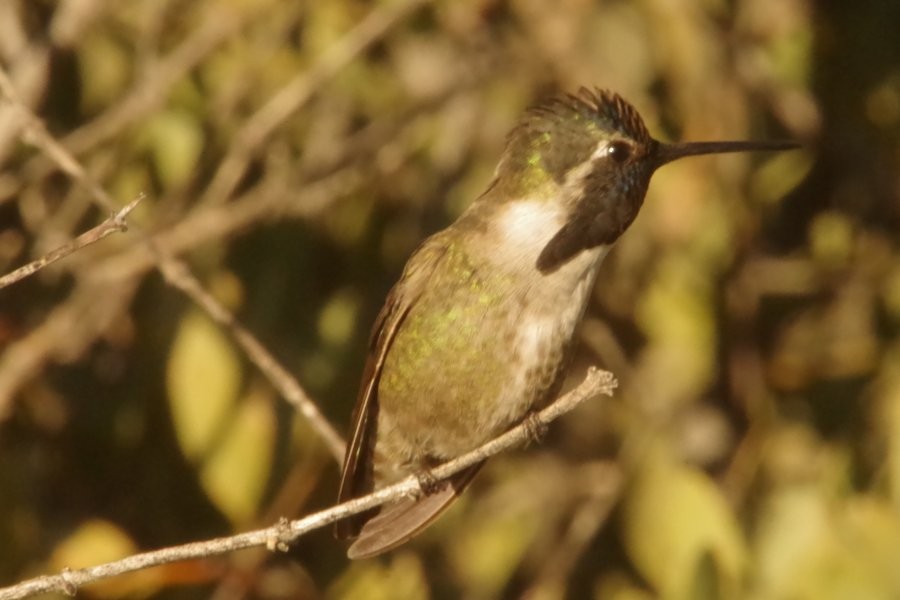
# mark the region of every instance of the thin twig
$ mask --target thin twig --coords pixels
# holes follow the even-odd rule
[[[164,104],[177,84],[185,79],[192,70],[225,42],[234,39],[234,35],[245,24],[239,12],[227,10],[227,5],[216,7],[215,18],[203,19],[198,27],[176,48],[142,73],[142,77],[122,100],[93,120],[66,135],[61,141],[75,155],[81,154],[121,133],[126,128]]]
[[[100,115],[61,138],[59,142],[75,156],[81,155],[102,143],[114,137],[164,103],[169,96],[173,87],[180,81],[198,64],[225,41],[233,38],[234,33],[245,23],[237,16],[219,7],[216,18],[204,20],[202,25],[169,54],[163,57],[144,72],[133,88],[118,102]],[[28,160],[19,171],[36,180],[47,176],[58,162],[44,155],[36,155]],[[0,203],[18,194],[24,186],[23,178],[18,178],[0,187]]]
[[[418,477],[410,477],[400,482],[370,494],[293,521],[283,519],[274,526],[237,535],[190,543],[138,554],[116,561],[83,569],[65,570],[61,574],[37,577],[0,590],[0,600],[13,600],[50,592],[60,592],[74,595],[80,586],[110,577],[172,562],[211,557],[242,549],[264,546],[271,550],[287,550],[288,546],[304,534],[339,520],[399,498],[422,493]],[[603,394],[611,395],[617,384],[611,373],[590,368],[581,383],[535,415],[538,424],[546,425],[590,398]],[[430,473],[436,480],[442,480],[493,455],[522,443],[532,437],[535,423],[530,419],[472,451],[437,467]]]
[[[224,238],[266,220],[273,221],[286,216],[298,216],[309,219],[323,212],[335,198],[347,194],[359,185],[362,178],[359,165],[352,165],[341,169],[321,180],[312,182],[291,179],[271,181],[254,187],[226,205],[210,205],[193,210],[168,228],[153,233],[155,242],[174,255],[182,254],[202,244]],[[155,266],[154,258],[145,246],[134,246],[91,266],[94,272],[107,279],[121,279],[136,276]],[[303,203],[292,203],[297,189],[302,187]]]
[[[363,51],[378,40],[403,18],[429,0],[406,0],[402,2],[384,4],[372,10],[367,17],[326,50],[311,69],[297,75],[283,87],[249,118],[235,136],[228,152],[220,164],[200,202],[224,202],[229,198],[245,173],[248,164],[260,147],[281,124],[308,101],[319,88],[336,75]]]
[[[273,386],[308,419],[316,432],[321,436],[337,463],[342,462],[345,444],[342,437],[332,426],[296,380],[221,303],[208,293],[185,265],[167,250],[155,242],[153,238],[136,225],[133,230],[139,234],[154,258],[166,281],[184,293],[207,313],[215,321],[225,326],[248,357],[269,379]],[[115,210],[115,204],[109,194],[89,176],[84,168],[67,149],[48,132],[43,121],[22,103],[6,71],[0,65],[0,91],[25,122],[25,133],[28,141],[36,146],[57,164],[59,168],[88,190],[94,202],[109,210]],[[0,415],[5,412],[0,405]]]
[[[323,439],[334,458],[340,463],[343,459],[345,443],[342,437],[333,427],[287,369],[245,328],[236,319],[226,308],[205,290],[183,262],[173,259],[164,258],[159,261],[157,266],[167,282],[187,295],[217,323],[226,329],[251,360],[290,404],[304,416]]]
[[[61,359],[82,354],[92,341],[109,329],[110,325],[132,300],[139,282],[135,279],[106,282],[88,278],[79,278],[67,301],[54,306],[26,335],[7,344],[0,355],[0,423],[11,415],[11,404],[24,383],[36,376],[52,357]]]
[[[114,233],[127,231],[126,219],[129,214],[145,196],[141,193],[137,198],[124,207],[112,214],[100,224],[77,237],[73,240],[57,248],[38,259],[27,264],[0,278],[0,289],[12,284],[33,274],[45,267],[72,254],[80,249],[97,242]]]
[[[562,536],[554,545],[545,544],[541,553],[541,561],[533,581],[521,596],[522,600],[534,600],[545,598],[564,597],[567,582],[600,528],[606,523],[623,487],[623,476],[618,466],[614,463],[603,462],[579,467],[577,475],[573,479],[579,483],[580,493],[586,493],[586,497],[571,512],[571,519]]]
[[[371,166],[371,156],[384,145],[386,139],[399,140],[420,128],[418,109],[430,116],[432,108],[443,106],[470,84],[462,78],[452,86],[453,90],[441,99],[432,99],[433,105],[423,104],[387,125],[380,121],[372,124],[346,141],[343,151],[326,165],[320,166],[316,175],[282,169],[250,187],[228,203],[211,203],[195,208],[167,228],[154,231],[154,239],[172,254],[179,255],[207,242],[234,235],[238,231],[247,229],[261,222],[293,217],[311,220],[331,206],[336,198],[346,196],[362,185],[365,169]],[[145,246],[136,245],[113,256],[105,257],[101,263],[92,265],[92,271],[103,277],[114,279],[134,277],[155,266],[154,259]],[[413,154],[414,144],[401,144],[405,153]],[[302,190],[302,201],[297,200],[297,190]],[[398,162],[407,155],[397,152]],[[291,171],[287,177],[281,174],[286,171]]]

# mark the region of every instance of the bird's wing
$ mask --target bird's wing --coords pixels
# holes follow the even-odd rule
[[[425,242],[410,259],[402,277],[390,292],[374,324],[359,394],[352,418],[352,435],[344,458],[338,501],[344,502],[372,491],[374,483],[374,454],[378,407],[377,393],[379,380],[385,358],[406,316],[426,287],[432,274],[446,252],[446,244],[439,233]],[[473,467],[440,484],[437,490],[417,500],[409,499],[390,504],[380,511],[376,509],[339,521],[335,527],[335,534],[340,539],[358,538],[350,552],[352,558],[374,555],[403,543],[433,520],[462,490],[478,469]]]

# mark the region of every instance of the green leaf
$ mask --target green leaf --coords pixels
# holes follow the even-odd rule
[[[169,404],[177,439],[185,455],[192,461],[198,461],[209,449],[217,433],[221,431],[238,398],[241,375],[240,363],[234,349],[225,334],[205,316],[196,311],[191,311],[182,319],[170,352],[167,367],[167,387]]]
[[[131,73],[131,58],[127,53],[124,46],[116,41],[114,36],[100,33],[86,36],[78,49],[81,95],[81,109],[87,113],[98,111],[114,102],[128,84]]]
[[[682,599],[694,598],[698,590],[705,590],[703,597],[734,598],[737,592],[745,569],[746,555],[744,540],[735,517],[718,488],[702,471],[676,463],[663,449],[655,449],[648,454],[626,496],[623,508],[623,530],[626,549],[636,568],[665,598]]]
[[[78,528],[58,544],[54,550],[51,559],[51,563],[56,570],[64,568],[76,569],[121,559],[137,551],[136,545],[126,533],[116,525],[108,521],[97,519],[91,519],[80,524]]]
[[[658,274],[637,307],[638,322],[650,341],[641,360],[643,394],[653,398],[659,406],[672,407],[694,398],[705,389],[713,375],[716,333],[708,285],[703,274],[688,256],[677,256],[661,261],[657,268]]]
[[[868,600],[890,600],[900,596],[900,575],[896,568],[897,557],[900,553],[900,518],[888,503],[869,499],[850,499],[843,501],[830,498],[824,487],[813,484],[793,485],[771,496],[762,511],[759,531],[755,545],[757,574],[756,591],[759,598],[790,598],[800,600],[838,600],[846,598],[864,598]]]
[[[71,533],[59,542],[53,550],[49,562],[49,569],[54,572],[59,572],[65,569],[76,569],[90,567],[124,558],[138,552],[138,547],[128,534],[116,524],[102,519],[90,519],[83,522]],[[161,574],[160,570],[144,569],[123,576],[91,583],[85,590],[79,589],[87,597],[102,599],[119,599],[127,597],[147,597],[160,587]]]
[[[451,532],[449,548],[450,562],[460,578],[475,595],[481,597],[497,597],[514,573],[538,530],[540,515],[527,511],[512,511],[504,513],[493,512],[488,519],[485,512],[471,516],[464,528]]]
[[[412,554],[399,552],[392,555],[388,564],[376,561],[366,561],[354,562],[328,591],[327,596],[330,600],[427,600],[429,596],[427,581],[420,559]]]
[[[222,512],[236,525],[246,524],[255,516],[269,478],[273,458],[276,421],[271,400],[260,392],[249,395],[242,401],[229,426],[202,469],[201,482],[208,495]]]
[[[198,161],[204,145],[204,135],[200,124],[194,114],[181,110],[169,110],[156,115],[145,124],[140,140],[145,144],[151,155],[153,164],[160,179],[166,189],[184,184],[195,173]]]

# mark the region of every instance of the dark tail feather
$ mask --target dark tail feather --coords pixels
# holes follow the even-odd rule
[[[484,463],[480,463],[457,474],[448,481],[440,483],[438,489],[417,499],[406,498],[386,505],[362,526],[358,536],[348,550],[347,556],[351,559],[369,558],[388,551],[404,543],[416,535],[438,517],[464,490]]]

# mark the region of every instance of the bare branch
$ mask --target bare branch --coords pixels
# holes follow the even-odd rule
[[[418,477],[409,477],[401,482],[364,496],[293,521],[283,520],[273,526],[232,536],[174,546],[131,556],[121,560],[82,569],[64,571],[60,574],[37,577],[0,590],[0,600],[13,600],[51,592],[60,592],[74,595],[80,586],[114,576],[168,563],[215,556],[242,549],[264,546],[271,550],[285,550],[302,535],[342,519],[402,497],[422,493]],[[572,410],[584,401],[601,394],[611,395],[617,384],[612,374],[592,367],[579,385],[527,420],[480,447],[433,469],[431,473],[436,479],[441,480],[503,451],[530,439],[535,423],[545,425]]]
[[[153,233],[155,242],[172,254],[182,254],[201,244],[223,238],[250,227],[264,220],[274,220],[288,216],[298,216],[309,218],[321,213],[334,199],[358,186],[361,180],[360,167],[353,165],[341,169],[319,181],[309,182],[290,180],[269,182],[251,189],[226,205],[208,205],[190,212],[170,227]],[[91,267],[104,278],[111,279],[129,278],[154,267],[154,258],[146,246],[133,246],[114,256],[107,257],[100,263]],[[299,187],[303,188],[303,202],[292,205],[284,199],[293,199]]]
[[[561,537],[553,544],[545,543],[541,549],[542,560],[531,583],[521,597],[530,599],[564,597],[567,581],[600,529],[607,521],[617,500],[622,494],[625,479],[618,464],[604,461],[580,466],[573,475],[584,498],[571,510],[569,523]]]
[[[241,18],[219,6],[216,18],[203,20],[201,26],[169,54],[150,66],[123,99],[95,118],[60,139],[60,143],[74,155],[78,156],[121,133],[124,129],[142,118],[165,102],[174,86],[224,41],[230,39],[243,23]],[[34,179],[46,177],[58,162],[45,155],[36,155],[27,161],[19,170]],[[0,203],[19,193],[24,186],[22,179],[18,178],[11,181],[0,181]]]
[[[299,74],[278,91],[271,99],[249,118],[236,135],[229,151],[220,164],[200,203],[223,202],[230,196],[244,174],[249,161],[259,148],[278,127],[307,101],[325,83],[336,75],[364,50],[379,39],[395,24],[428,0],[406,0],[402,2],[382,5],[375,9],[360,23],[327,49],[315,65],[308,71]]]
[[[275,388],[305,416],[327,445],[332,455],[338,463],[342,462],[345,445],[341,435],[335,430],[296,380],[264,347],[251,333],[238,323],[234,316],[217,300],[207,292],[184,264],[139,227],[134,227],[134,231],[139,233],[155,260],[166,281],[184,293],[206,312],[214,321],[225,326],[248,357],[269,379]],[[109,210],[115,210],[114,202],[107,192],[88,175],[84,168],[67,149],[48,132],[43,122],[22,103],[7,73],[0,66],[0,91],[25,122],[25,136],[73,179],[88,190],[94,202]]]
[[[100,224],[77,237],[73,240],[57,248],[38,259],[27,264],[0,278],[0,289],[12,284],[33,274],[45,267],[72,254],[80,249],[97,242],[114,233],[127,231],[126,218],[144,197],[143,193],[134,200],[118,211],[112,214]]]
[[[9,417],[11,413],[10,408],[17,391],[29,380],[35,376],[52,357],[62,358],[80,355],[90,342],[107,330],[118,314],[128,306],[136,291],[139,281],[135,279],[106,282],[83,278],[78,280],[67,301],[56,306],[32,329],[24,337],[10,341],[0,354],[0,422]]]
[[[205,290],[200,283],[190,272],[184,263],[175,259],[161,256],[157,266],[167,282],[187,295],[212,319],[227,330],[249,358],[288,402],[292,404],[310,423],[323,439],[335,460],[340,464],[343,459],[345,444],[343,438],[333,427],[287,369],[245,328],[236,319],[225,307]]]
[[[244,23],[237,12],[228,10],[227,5],[216,7],[216,18],[202,20],[198,28],[170,53],[145,72],[143,77],[127,95],[107,111],[63,138],[61,143],[76,155],[80,154],[116,136],[129,126],[164,104],[176,84],[181,81],[205,58],[224,42],[232,38]]]

